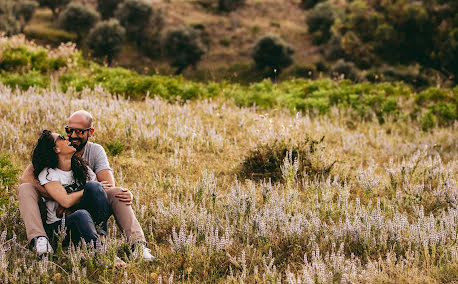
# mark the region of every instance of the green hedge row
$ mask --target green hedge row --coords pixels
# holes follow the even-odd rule
[[[80,92],[85,87],[92,88],[99,85],[111,93],[121,95],[135,99],[142,99],[146,96],[158,96],[172,102],[221,96],[234,100],[237,105],[244,106],[256,105],[262,108],[282,107],[295,111],[308,112],[317,115],[328,114],[333,107],[346,109],[364,119],[370,119],[375,115],[381,124],[387,117],[404,120],[408,119],[419,122],[425,130],[437,125],[442,126],[452,125],[458,118],[458,86],[453,89],[430,88],[419,93],[414,93],[410,87],[403,83],[375,83],[365,82],[356,84],[348,81],[294,79],[275,84],[268,80],[254,83],[247,86],[225,82],[200,83],[186,80],[181,77],[153,76],[144,75],[122,68],[109,68],[81,60],[79,52],[67,55],[71,57],[77,56],[77,66],[70,66],[62,71],[52,72],[66,66],[67,61],[60,57],[50,57],[45,48],[36,48],[30,49],[26,46],[8,49],[3,47],[3,53],[0,59],[0,68],[5,71],[0,72],[0,82],[8,86],[26,89],[32,86],[46,89],[50,84],[50,75],[53,74],[62,91],[66,91],[70,86]]]

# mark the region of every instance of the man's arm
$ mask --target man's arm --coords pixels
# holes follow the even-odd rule
[[[33,184],[35,188],[39,191],[42,196],[47,198],[51,198],[51,197],[48,193],[45,187],[43,187],[40,183],[35,177],[33,173],[33,165],[29,164],[22,174],[19,180],[20,184],[27,183]]]

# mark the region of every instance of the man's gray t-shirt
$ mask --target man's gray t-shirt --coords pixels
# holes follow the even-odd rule
[[[98,172],[105,169],[112,170],[109,165],[109,164],[106,153],[104,149],[101,145],[95,143],[89,142],[87,142],[82,157],[84,159],[88,162],[88,165],[96,175]]]

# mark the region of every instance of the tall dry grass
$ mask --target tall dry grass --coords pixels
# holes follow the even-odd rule
[[[148,98],[144,101],[131,101],[115,97],[99,88],[80,92],[30,89],[26,91],[13,90],[0,84],[0,148],[2,153],[10,153],[11,160],[22,169],[29,163],[31,148],[43,128],[62,132],[70,113],[83,108],[94,114],[96,131],[93,141],[105,145],[120,144],[118,154],[109,157],[118,184],[129,188],[134,194],[134,209],[157,261],[148,264],[130,256],[122,236],[113,222],[107,239],[98,251],[86,246],[63,248],[50,257],[40,260],[27,247],[24,226],[20,219],[15,194],[15,187],[7,189],[10,201],[0,212],[0,282],[38,282],[169,283],[173,282],[312,283],[346,282],[433,283],[458,281],[457,146],[458,138],[456,125],[424,132],[417,126],[402,122],[382,124],[356,121],[335,109],[331,119],[327,116],[316,117],[282,110],[260,111],[254,108],[239,108],[229,101],[211,100],[172,104],[156,98]],[[310,136],[316,139],[326,137],[309,159],[316,165],[325,165],[336,161],[328,177],[299,174],[297,162],[286,157],[281,168],[283,177],[279,182],[240,180],[236,178],[239,166],[252,148],[279,140],[301,141]],[[125,270],[115,270],[112,264],[115,253],[130,263]]]

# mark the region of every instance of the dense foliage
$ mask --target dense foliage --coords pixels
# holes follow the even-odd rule
[[[114,14],[118,6],[124,0],[97,0],[97,9],[101,16],[103,20],[106,20],[110,18],[114,17]]]
[[[67,66],[66,72],[59,72],[57,78],[59,86],[64,92],[71,87],[81,92],[86,86],[93,89],[99,85],[110,92],[141,100],[148,96],[159,96],[171,102],[223,96],[234,101],[238,106],[256,106],[267,109],[277,107],[285,107],[294,112],[300,111],[317,115],[332,115],[334,107],[351,114],[355,117],[365,120],[373,120],[383,123],[387,121],[413,121],[426,130],[438,125],[443,126],[453,125],[458,120],[458,87],[451,89],[431,88],[415,93],[408,85],[401,83],[371,83],[367,82],[355,83],[348,80],[341,80],[342,77],[357,80],[357,73],[353,73],[355,67],[344,62],[334,68],[337,81],[329,80],[290,80],[275,84],[268,80],[244,86],[224,82],[203,84],[185,80],[180,77],[172,77],[153,75],[143,75],[121,68],[111,68],[89,63],[78,63],[81,59],[79,54],[73,51],[57,53],[38,47],[31,48],[24,43],[11,44],[6,37],[0,47],[4,55],[0,60],[0,67],[8,71],[1,74],[0,81],[10,86],[26,89],[31,86],[46,87],[50,84],[49,73]],[[122,40],[123,29],[116,20],[99,23],[91,33],[89,45],[101,41],[97,55],[110,58],[106,51],[116,51],[117,46]],[[189,39],[183,43],[190,43]],[[180,54],[177,49],[176,54]]]
[[[267,35],[258,40],[258,41],[255,45],[252,52],[252,57],[255,62],[257,68],[262,71],[273,79],[276,75],[280,74],[283,68],[290,66],[293,62],[292,54],[294,53],[294,49],[289,44],[285,43],[282,39],[275,35]]]
[[[200,60],[203,55],[206,51],[205,47],[202,42],[200,35],[200,33],[191,27],[172,28],[167,31],[162,43],[162,50],[165,52],[166,56],[170,58],[172,67],[177,67],[175,74],[179,74],[188,66],[195,66]]]
[[[20,32],[23,33],[25,27],[31,19],[38,5],[37,1],[29,0],[20,0],[16,1],[4,0],[0,0],[0,32],[4,33],[7,35],[12,35],[16,34]]]
[[[353,62],[360,68],[366,69],[374,68],[383,64],[398,65],[412,65],[419,64],[424,69],[428,68],[438,70],[444,78],[457,82],[458,66],[458,5],[456,1],[408,1],[404,0],[378,1],[357,0],[349,2],[342,15],[338,15],[338,20],[334,21],[330,11],[333,9],[328,2],[316,6],[307,16],[307,23],[311,33],[319,32],[316,44],[323,44],[323,52],[328,53],[327,57],[334,60],[340,58]],[[326,5],[326,10],[317,9],[321,5]],[[326,45],[333,32],[333,41]]]
[[[111,20],[99,22],[90,32],[88,36],[88,46],[91,51],[94,57],[102,58],[102,59],[106,58],[108,65],[111,65],[114,57],[120,52],[123,41],[124,42],[126,35],[125,29],[122,27],[118,21],[114,19],[109,19]]]
[[[137,43],[139,47],[141,44],[141,40],[148,29],[151,25],[154,14],[153,8],[150,4],[145,2],[141,0],[127,0],[120,3],[117,8],[115,12],[115,16],[126,30],[126,34],[129,39]]]
[[[89,8],[78,2],[71,2],[62,12],[59,18],[60,26],[64,29],[71,32],[75,32],[78,37],[77,41],[80,42],[82,39],[83,35],[87,34],[89,31],[96,23],[99,19],[99,16],[97,12],[91,8]]]

